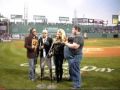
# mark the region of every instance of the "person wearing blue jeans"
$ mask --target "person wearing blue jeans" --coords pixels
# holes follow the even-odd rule
[[[72,35],[73,35],[69,40],[69,37],[67,42],[65,42],[66,47],[65,45],[64,52],[64,57],[68,60],[69,66],[69,70],[70,78],[72,79],[73,83],[73,88],[76,89],[80,88],[81,86],[81,78],[80,69],[80,65],[82,58],[82,54],[83,56],[82,51],[84,44],[84,40],[82,34],[80,32],[81,28],[80,30],[80,27],[76,26],[74,26],[72,30]]]
[[[69,59],[68,63],[69,61],[69,64],[70,68],[69,66],[70,72],[70,76],[73,82],[74,82],[73,85],[74,88],[79,88],[81,84],[81,78],[80,69],[80,65],[82,58],[82,56],[78,55],[76,55],[73,59]],[[74,60],[74,58],[75,58],[75,59]]]
[[[29,64],[29,78],[30,80],[34,80],[35,78],[35,64],[34,60],[36,59],[32,58],[28,60]]]
[[[27,55],[29,66],[29,79],[33,81],[35,80],[35,66],[37,62],[36,60],[38,55],[39,48],[38,47],[38,37],[36,36],[37,34],[36,29],[32,28],[30,30],[30,34],[26,37],[25,38],[25,45],[24,46],[27,50]]]

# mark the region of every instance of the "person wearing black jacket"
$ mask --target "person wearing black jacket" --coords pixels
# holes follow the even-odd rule
[[[36,58],[38,55],[37,56],[38,48],[38,37],[35,35],[37,35],[36,30],[35,28],[31,28],[30,30],[30,34],[26,37],[25,38],[25,45],[24,46],[27,50],[27,57],[29,60],[28,59],[29,63],[29,76],[30,80],[34,81],[35,79],[35,68],[36,62]]]
[[[42,35],[42,37],[40,37],[39,42],[37,43],[39,43],[40,57],[40,63],[41,77],[41,81],[44,76],[44,70],[45,64],[47,64],[50,71],[50,77],[52,80],[52,70],[51,59],[52,58],[48,57],[48,53],[53,41],[52,38],[48,37],[48,31],[47,30],[43,30]]]
[[[62,29],[61,29],[57,31],[55,40],[53,44],[52,50],[53,50],[54,59],[55,69],[55,74],[57,83],[60,83],[58,82],[62,81],[63,71],[63,67],[64,53],[64,45],[63,41],[64,43],[64,38],[63,37],[65,34],[64,30]],[[64,32],[64,35],[63,34]]]

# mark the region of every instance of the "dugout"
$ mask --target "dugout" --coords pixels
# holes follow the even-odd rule
[[[119,35],[117,34],[113,34],[113,38],[119,38]]]

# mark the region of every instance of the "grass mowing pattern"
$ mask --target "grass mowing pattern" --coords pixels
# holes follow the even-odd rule
[[[19,65],[22,63],[26,63],[27,61],[26,54],[26,50],[23,48],[18,48],[18,46],[23,47],[23,41],[12,41],[14,42],[4,43],[0,43],[0,73],[0,87],[3,87],[7,89],[36,89],[36,86],[41,83],[40,79],[35,82],[30,81],[28,78],[28,67],[20,67]],[[82,88],[95,89],[111,89],[115,90],[116,89],[120,89],[120,82],[119,84],[120,79],[119,74],[120,76],[120,57],[106,57],[104,58],[84,57],[81,63],[82,66],[81,67],[88,65],[92,65],[101,68],[107,68],[107,67],[115,69],[115,70],[110,73],[104,72],[98,72],[92,71],[82,75],[82,79],[83,83],[82,84]],[[85,46],[120,46],[120,44],[119,39],[98,39],[97,42],[93,42],[91,43],[92,40],[86,40],[85,42]],[[58,84],[57,85],[57,89],[70,89],[72,85],[72,83],[67,81],[65,81]],[[47,84],[50,84],[50,82],[51,81],[47,80],[42,81]]]

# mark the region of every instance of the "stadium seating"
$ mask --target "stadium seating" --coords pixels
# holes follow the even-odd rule
[[[73,24],[67,23],[37,23],[31,22],[25,25],[24,23],[15,23],[17,24],[13,23],[10,23],[10,34],[25,34],[29,33],[29,28],[33,27],[37,29],[37,32],[40,34],[41,33],[43,29],[48,29],[48,32],[53,34],[54,33],[58,30],[57,29],[61,28],[64,29],[67,34],[71,33],[71,30],[73,26]],[[110,38],[108,37],[112,38],[114,34],[115,33],[113,29],[115,29],[111,26],[107,26],[97,25],[87,25],[79,24],[79,26],[80,26],[83,33],[87,33],[89,39],[90,36],[90,38],[94,38],[98,37],[96,38],[102,38],[100,37],[105,38]],[[118,31],[118,37],[120,33]]]

